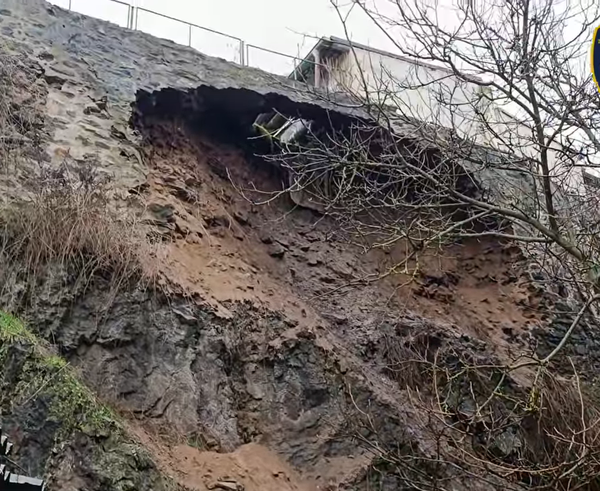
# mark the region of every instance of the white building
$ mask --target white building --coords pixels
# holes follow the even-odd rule
[[[320,39],[290,76],[329,92],[343,92],[362,99],[367,95],[372,102],[383,105],[397,107],[401,113],[416,120],[439,125],[449,128],[460,128],[464,135],[474,136],[482,131],[478,124],[477,112],[486,110],[487,101],[482,86],[461,80],[449,70],[401,56],[335,37]]]
[[[486,94],[490,93],[487,87],[460,79],[449,69],[380,50],[332,36],[319,40],[290,76],[331,93],[341,92],[355,96],[358,100],[364,100],[366,95],[372,102],[396,108],[399,113],[412,119],[452,129],[461,135],[487,147],[531,158],[539,156],[538,149],[533,145],[532,130],[527,124],[501,108],[493,106]],[[555,143],[548,154],[551,173],[572,189],[580,189],[583,182],[581,172],[571,172],[566,183],[563,178],[569,163],[561,151],[560,143]],[[492,126],[493,130],[488,132],[487,125]]]

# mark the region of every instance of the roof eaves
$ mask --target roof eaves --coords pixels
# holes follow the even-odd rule
[[[334,36],[330,36],[328,40],[333,43],[345,45],[345,46],[352,47],[400,60],[409,63],[431,69],[441,71],[447,74],[456,76],[455,72],[447,67],[439,66],[403,55],[401,55],[371,47],[363,44]],[[470,79],[476,82],[484,82],[481,78],[475,75],[469,75],[469,79]],[[313,50],[317,48],[319,44],[318,42]],[[326,38],[321,38],[320,41],[324,39]]]

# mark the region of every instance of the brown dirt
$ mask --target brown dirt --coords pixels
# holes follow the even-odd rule
[[[377,282],[360,281],[387,272],[390,266],[404,257],[401,244],[390,251],[372,251],[365,254],[360,247],[350,245],[331,223],[309,211],[294,209],[284,197],[261,206],[254,206],[239,193],[242,189],[278,190],[278,178],[267,167],[254,165],[237,149],[212,141],[177,124],[159,123],[148,128],[152,146],[146,149],[151,171],[142,192],[152,232],[165,241],[166,257],[160,267],[164,280],[173,290],[210,305],[224,318],[231,317],[231,306],[239,302],[248,302],[260,308],[280,313],[301,331],[318,332],[316,342],[351,360],[352,347],[368,334],[377,318],[395,312],[414,312],[442,325],[457,336],[466,335],[493,346],[499,358],[512,359],[524,352],[526,332],[541,320],[519,282],[517,250],[500,244],[473,242],[424,253],[414,274],[415,262],[410,263],[408,272],[388,276]],[[247,489],[315,489],[313,481],[322,485],[343,481],[368,465],[369,455],[333,458],[313,467],[310,475],[300,476],[267,448],[256,444],[244,445],[228,455],[204,451],[184,445],[159,446],[150,432],[139,428],[135,431],[154,453],[165,470],[190,489],[209,489],[217,478],[233,478]],[[157,207],[174,211],[170,219],[157,224],[152,213]],[[378,382],[382,393],[394,389]],[[247,191],[253,198],[270,196]]]
[[[220,453],[204,450],[183,444],[165,443],[165,438],[155,436],[138,423],[130,423],[127,428],[147,448],[152,451],[162,472],[176,479],[180,484],[193,491],[207,491],[217,489],[227,491],[241,489],[248,491],[314,491],[318,489],[315,483],[306,482],[302,477],[276,454],[262,445],[252,443],[241,446],[231,453]],[[228,488],[218,483],[225,483],[234,487]]]
[[[419,259],[417,274],[411,275],[416,266],[414,260],[409,266],[410,274],[394,274],[365,287],[360,280],[385,273],[391,265],[404,259],[404,248],[400,244],[389,252],[373,251],[366,254],[330,231],[331,224],[309,211],[292,210],[284,198],[260,207],[252,205],[240,195],[239,190],[257,188],[268,191],[278,189],[278,181],[263,168],[250,166],[241,151],[202,139],[198,134],[177,138],[165,149],[153,149],[146,202],[170,205],[175,209],[175,232],[169,235],[168,256],[162,270],[168,280],[190,294],[197,294],[227,315],[227,303],[248,301],[274,311],[282,312],[290,320],[309,327],[322,322],[323,306],[336,307],[336,311],[398,308],[411,310],[428,318],[460,326],[465,333],[497,346],[508,355],[516,338],[539,321],[539,316],[532,308],[532,301],[518,282],[519,254],[515,248],[491,242],[473,242],[425,252]],[[154,141],[173,139],[174,130]],[[193,202],[180,200],[180,195],[193,196]],[[228,171],[237,189],[225,177]],[[274,257],[279,249],[283,257]],[[255,192],[251,198],[261,199]]]

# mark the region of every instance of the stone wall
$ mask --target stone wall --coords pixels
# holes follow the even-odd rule
[[[67,155],[78,161],[93,158],[98,161],[100,171],[114,177],[116,193],[137,185],[144,179],[146,171],[142,158],[136,149],[137,137],[128,127],[132,103],[140,91],[152,92],[166,87],[185,90],[207,85],[218,89],[243,88],[261,95],[275,95],[297,102],[327,108],[334,107],[307,92],[296,82],[261,71],[204,55],[193,49],[137,31],[128,30],[104,21],[67,11],[40,0],[5,0],[0,11],[0,50],[32,63],[37,67],[38,75],[48,88],[45,102],[47,160],[56,166],[61,164]],[[30,167],[8,183],[0,186],[12,195],[18,193],[21,184],[34,169]],[[337,111],[361,115],[359,111],[335,107]]]

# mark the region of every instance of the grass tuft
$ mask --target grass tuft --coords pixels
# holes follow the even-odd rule
[[[34,303],[37,289],[53,270],[67,275],[66,279],[75,293],[82,293],[94,278],[101,278],[108,281],[114,293],[125,287],[130,287],[143,283],[152,285],[155,281],[155,271],[152,266],[152,258],[156,256],[158,245],[151,244],[134,217],[124,214],[120,215],[110,206],[108,181],[96,173],[97,166],[95,162],[65,162],[61,169],[42,172],[38,179],[31,183],[34,190],[32,199],[19,203],[12,202],[0,207],[0,278],[6,290],[16,282],[27,286],[21,293],[22,300]],[[18,303],[21,308],[31,306]]]
[[[0,310],[0,341],[3,343],[7,343],[11,344],[22,341],[32,343],[35,341],[35,337],[27,330],[22,322],[15,317]]]

